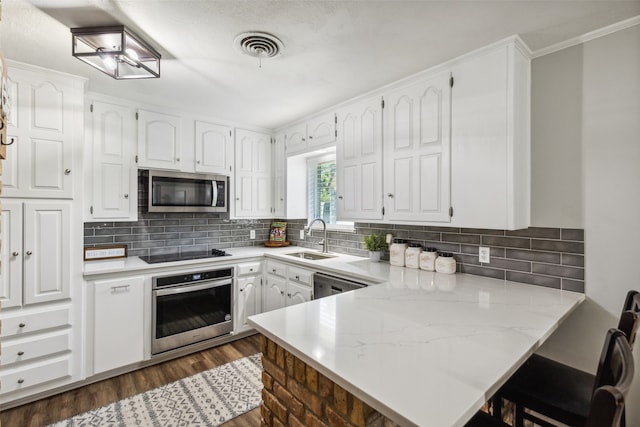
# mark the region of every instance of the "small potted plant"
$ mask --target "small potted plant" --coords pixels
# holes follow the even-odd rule
[[[365,248],[369,251],[369,255],[370,261],[375,262],[380,262],[381,251],[389,249],[384,236],[380,234],[372,233],[368,236],[365,236],[363,240]]]

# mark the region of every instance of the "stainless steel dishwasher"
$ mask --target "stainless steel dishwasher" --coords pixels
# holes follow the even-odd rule
[[[321,273],[314,273],[314,299],[317,299],[353,290],[368,286],[366,283],[342,278]]]

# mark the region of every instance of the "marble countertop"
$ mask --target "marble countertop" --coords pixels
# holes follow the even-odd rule
[[[377,268],[378,279],[387,280],[382,284],[249,317],[249,323],[259,331],[398,424],[441,427],[463,425],[506,380],[544,341],[584,298],[583,294],[463,274],[446,275],[396,267],[360,260],[344,260],[348,274],[369,276]]]

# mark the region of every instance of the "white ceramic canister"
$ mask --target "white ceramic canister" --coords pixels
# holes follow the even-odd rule
[[[454,258],[453,259],[453,254],[444,252],[439,254],[438,258],[436,259],[435,266],[437,272],[442,273],[448,274],[452,274],[456,272],[456,262]]]
[[[403,267],[405,264],[405,252],[407,248],[407,245],[405,241],[401,239],[394,239],[393,243],[389,246],[390,256],[390,263],[391,265]]]
[[[415,269],[419,268],[420,260],[420,255],[422,251],[422,246],[418,243],[412,242],[408,244],[408,247],[405,252],[405,266],[408,268],[415,268]]]
[[[437,253],[437,249],[432,247],[427,247],[420,255],[420,269],[427,271],[435,271],[435,262],[438,255]]]

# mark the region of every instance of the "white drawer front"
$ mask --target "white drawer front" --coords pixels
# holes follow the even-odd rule
[[[238,267],[238,275],[247,275],[256,274],[260,272],[261,270],[261,263],[259,262],[253,262],[249,263],[246,263],[238,264],[237,269]]]
[[[289,267],[289,273],[288,278],[299,283],[304,284],[311,286],[312,282],[313,272],[308,270],[296,268],[297,267]]]
[[[0,358],[2,367],[7,367],[19,362],[27,361],[44,356],[52,355],[61,352],[71,350],[70,335],[70,330],[66,330],[44,335],[34,335],[27,338],[10,340],[2,343],[2,354]]]
[[[60,379],[71,375],[70,362],[70,357],[56,359],[27,365],[18,369],[10,369],[6,371],[0,372],[0,380],[2,384],[2,388],[0,394],[5,394],[20,390],[50,381]]]
[[[70,315],[69,308],[57,308],[59,309],[37,312],[33,311],[28,313],[19,312],[14,314],[12,313],[2,317],[2,337],[7,337],[30,333],[58,327],[65,326],[70,324]]]
[[[287,265],[276,262],[270,261],[267,264],[267,273],[277,275],[282,277],[286,277]]]

